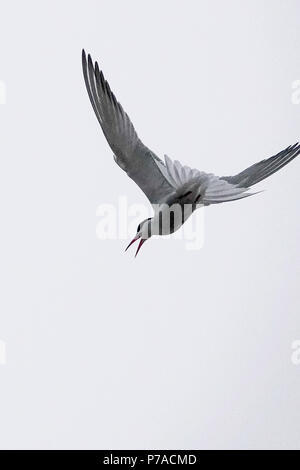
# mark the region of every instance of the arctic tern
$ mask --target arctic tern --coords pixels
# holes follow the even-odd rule
[[[135,236],[126,249],[136,241],[140,240],[135,257],[144,242],[153,235],[164,235],[172,233],[179,229],[196,208],[203,206],[207,206],[240,199],[256,194],[250,191],[253,186],[282,168],[300,154],[300,147],[298,143],[288,147],[277,154],[253,165],[241,172],[233,176],[219,176],[194,169],[175,161],[166,156],[164,162],[159,158],[147,147],[140,140],[130,119],[117,100],[97,63],[93,63],[90,55],[86,56],[84,49],[82,55],[82,64],[85,83],[91,104],[109,145],[113,152],[114,160],[141,189],[154,207],[154,216],[140,222]]]

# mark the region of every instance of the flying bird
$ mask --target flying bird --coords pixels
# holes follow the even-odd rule
[[[236,175],[219,177],[211,173],[206,173],[181,164],[178,160],[172,161],[166,154],[164,162],[140,140],[130,119],[116,98],[97,63],[93,63],[90,55],[86,56],[84,49],[82,55],[82,66],[85,83],[91,104],[109,145],[113,152],[114,160],[141,189],[148,198],[154,209],[154,216],[140,222],[135,236],[128,246],[125,251],[136,241],[140,240],[135,257],[144,243],[153,235],[164,235],[172,233],[179,229],[191,214],[200,206],[207,206],[240,199],[256,194],[250,190],[253,186],[282,168],[300,154],[300,147],[298,143],[288,147],[277,154],[253,165]]]

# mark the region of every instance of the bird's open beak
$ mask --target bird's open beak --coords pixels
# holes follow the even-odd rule
[[[136,252],[135,257],[136,257],[139,251],[143,244],[146,240],[147,239],[140,239],[140,242]]]
[[[143,244],[146,240],[141,238],[136,252],[135,257],[136,257],[139,251]],[[126,252],[128,248],[136,241],[141,237],[137,236],[129,243],[129,244],[125,250]]]

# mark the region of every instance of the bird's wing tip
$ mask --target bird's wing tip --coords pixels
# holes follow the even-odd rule
[[[82,49],[81,60],[82,58],[82,63],[83,67],[85,67],[87,63],[86,54],[84,49]]]

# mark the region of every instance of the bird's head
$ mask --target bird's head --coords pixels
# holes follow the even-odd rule
[[[141,247],[144,243],[146,240],[150,238],[152,234],[151,231],[151,224],[152,218],[149,218],[144,220],[138,225],[136,234],[132,241],[129,244],[125,250],[125,251],[136,241],[140,239],[140,241],[135,255],[136,257]]]

